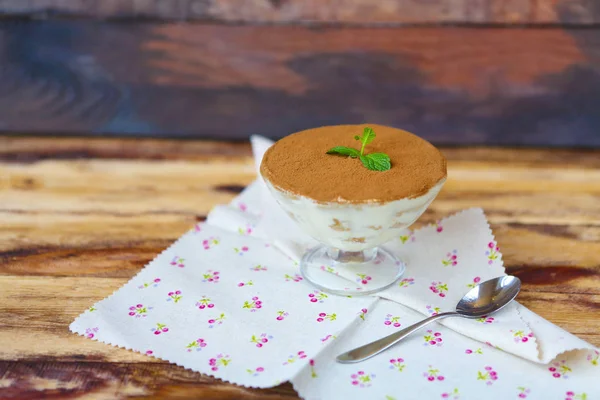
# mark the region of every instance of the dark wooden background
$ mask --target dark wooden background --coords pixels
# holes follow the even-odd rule
[[[326,124],[376,122],[406,128],[439,144],[469,144],[600,147],[600,1],[594,0],[89,0],[0,0],[0,131],[11,134],[168,137],[246,139],[251,133],[279,137],[300,129]]]

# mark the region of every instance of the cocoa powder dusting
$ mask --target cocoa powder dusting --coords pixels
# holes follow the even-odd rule
[[[446,176],[446,160],[439,150],[428,142],[408,132],[399,129],[373,124],[328,126],[302,131],[285,137],[277,142],[265,153],[261,166],[261,175],[276,187],[282,190],[314,199],[319,202],[383,202],[406,198],[417,197],[424,194]],[[375,140],[365,147],[365,154],[380,152],[388,154],[391,160],[391,169],[383,172],[369,170],[363,166],[360,160],[342,156],[325,154],[333,146],[345,146],[360,149],[361,143],[353,139],[355,135],[361,135],[365,126],[371,127],[376,135]]]

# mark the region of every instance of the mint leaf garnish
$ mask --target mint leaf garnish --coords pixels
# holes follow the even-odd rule
[[[359,158],[364,166],[370,170],[377,171],[388,171],[391,167],[391,162],[389,156],[383,153],[364,154],[365,146],[371,143],[375,139],[376,135],[372,128],[365,126],[362,136],[355,135],[353,139],[360,141],[362,144],[360,151],[356,150],[356,149],[343,146],[336,146],[327,151],[327,154],[336,154],[348,156],[352,158]]]
[[[354,137],[355,140],[357,140],[361,141],[362,145],[360,152],[360,155],[363,155],[365,146],[373,141],[376,135],[372,129],[373,128],[365,127],[363,131],[363,135],[361,137],[357,136]]]
[[[360,157],[360,152],[356,149],[343,146],[336,146],[327,151],[327,154],[337,154],[341,155],[350,156],[351,158],[355,158]]]
[[[379,171],[386,171],[391,168],[391,164],[389,156],[383,153],[373,153],[371,154],[367,154],[359,157],[364,166],[370,170]]]
[[[362,142],[366,145],[371,143],[375,138],[376,136],[372,128],[366,127],[363,132]]]

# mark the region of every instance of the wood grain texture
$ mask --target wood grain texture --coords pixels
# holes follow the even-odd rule
[[[96,399],[137,398],[291,399],[297,397],[290,384],[263,391],[240,388],[155,359],[78,337],[68,331],[67,325],[88,306],[112,293],[137,273],[150,260],[210,211],[212,206],[229,200],[255,177],[248,144],[141,139],[25,138],[0,136],[0,398],[36,399],[41,398],[92,398]],[[483,206],[503,253],[507,272],[519,276],[524,284],[519,300],[535,312],[593,344],[600,344],[600,150],[571,150],[500,149],[480,148],[442,148],[448,160],[449,178],[445,188],[416,226],[427,224],[462,208]]]
[[[600,9],[597,2],[586,0],[438,0],[421,1],[405,0],[381,0],[376,2],[368,0],[268,0],[258,1],[236,0],[100,0],[93,1],[79,0],[1,0],[0,5],[0,14],[42,17],[72,17],[114,19],[133,18],[140,19],[145,18],[165,20],[191,21],[200,20],[255,23],[317,23],[334,24],[338,23],[362,25],[375,24],[437,24],[441,23],[508,24],[573,24],[588,25],[600,22]]]
[[[49,135],[64,134],[193,137],[246,140],[251,133],[279,137],[295,131],[320,125],[372,121],[408,129],[438,144],[533,145],[556,146],[600,146],[600,118],[595,105],[600,103],[600,29],[406,28],[314,28],[302,26],[238,26],[183,24],[83,22],[69,21],[0,21],[0,131],[32,132]]]

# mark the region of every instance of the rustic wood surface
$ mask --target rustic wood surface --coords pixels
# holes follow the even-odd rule
[[[421,27],[401,28],[318,28],[303,26],[237,26],[205,24],[96,22],[64,20],[58,21],[0,21],[0,131],[97,135],[174,136],[245,140],[251,133],[277,137],[299,130],[320,125],[374,121],[411,130],[437,144],[600,146],[600,117],[596,105],[600,103],[600,29],[566,29]]]
[[[74,17],[116,19],[143,18],[186,21],[201,20],[260,23],[339,23],[364,25],[368,24],[445,23],[555,24],[569,24],[590,25],[600,22],[600,6],[593,0],[433,0],[424,1],[404,0],[268,0],[257,1],[237,0],[45,0],[1,0],[0,5],[0,14],[42,17]]]
[[[42,398],[150,398],[289,399],[297,397],[289,383],[270,390],[251,390],[230,385],[161,361],[85,339],[70,333],[67,325],[86,308],[112,293],[138,272],[147,262],[208,213],[213,205],[228,201],[255,177],[248,144],[242,143],[109,139],[0,138],[0,398],[37,399]],[[600,345],[600,151],[491,149],[483,148],[443,148],[449,164],[449,179],[442,192],[417,225],[421,225],[473,205],[484,208],[503,252],[508,273],[517,275],[525,282],[519,300],[535,312],[593,344]]]

